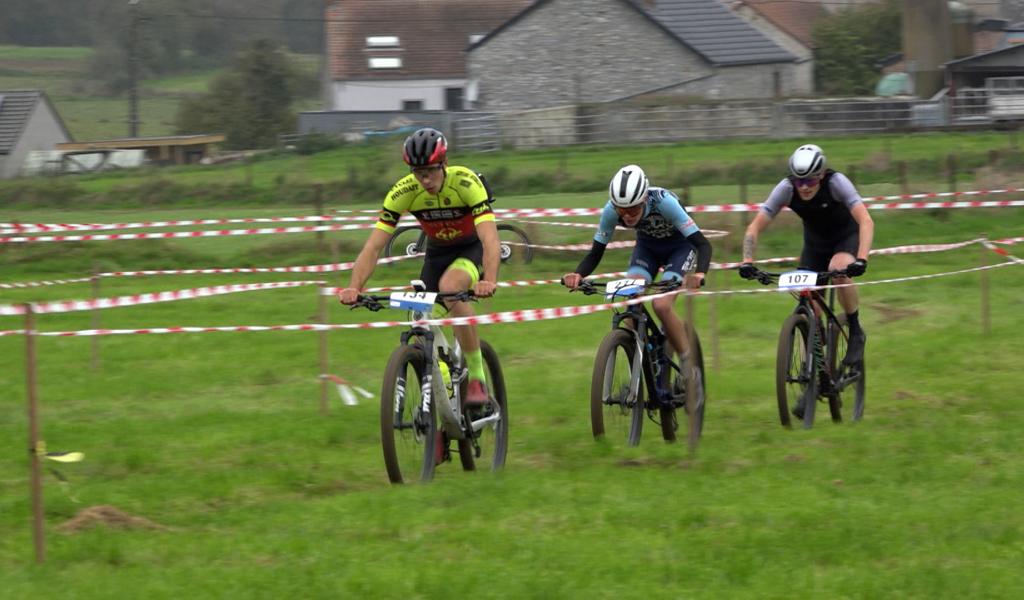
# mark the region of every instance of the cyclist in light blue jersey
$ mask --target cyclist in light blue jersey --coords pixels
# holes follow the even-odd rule
[[[563,284],[573,290],[598,266],[617,226],[636,229],[636,243],[627,273],[650,283],[663,267],[662,279],[675,279],[683,281],[685,288],[696,289],[703,285],[705,276],[710,265],[712,250],[709,242],[682,206],[677,196],[667,189],[651,186],[643,170],[638,165],[627,165],[616,173],[609,185],[609,198],[602,212],[598,231],[595,235],[591,249],[574,271],[563,276]],[[681,320],[674,310],[675,295],[655,300],[652,305],[675,351],[684,355],[687,349],[685,330]]]

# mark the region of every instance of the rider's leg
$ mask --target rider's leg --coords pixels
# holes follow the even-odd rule
[[[467,363],[470,379],[486,382],[486,375],[480,350],[479,337],[475,325],[462,325],[453,327],[454,334],[459,343]],[[439,288],[442,293],[455,293],[469,289],[479,280],[478,270],[472,262],[465,258],[461,258],[454,261],[444,273],[440,279]],[[453,302],[448,304],[449,314],[454,317],[467,317],[476,314],[469,302]]]
[[[850,286],[837,289],[840,304],[846,314],[850,330],[850,337],[844,362],[852,364],[860,361],[863,356],[864,347],[866,336],[859,321],[859,300],[856,286]],[[832,257],[829,266],[829,270],[836,270],[843,269],[855,260],[854,255],[846,252],[839,252]],[[837,277],[833,281],[838,284],[844,284],[852,281],[847,277]]]
[[[844,311],[848,316],[857,313],[859,306],[857,288],[852,286],[837,289],[839,301]],[[828,270],[838,270],[845,269],[850,263],[854,262],[855,258],[852,254],[844,252],[839,252],[833,256],[829,264]],[[837,284],[847,284],[851,282],[850,278],[846,277],[836,277],[833,281]]]
[[[681,356],[686,356],[689,346],[683,323],[673,307],[678,296],[674,295],[656,299],[652,303],[654,311],[661,323],[669,343],[674,351]],[[663,279],[682,279],[678,274],[666,272]]]

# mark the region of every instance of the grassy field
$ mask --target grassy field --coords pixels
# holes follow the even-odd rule
[[[114,97],[98,93],[89,73],[90,48],[81,48],[0,46],[0,90],[40,90],[45,91],[75,141],[86,141],[130,137],[128,96]],[[142,80],[139,84],[139,135],[144,137],[174,134],[176,113],[181,100],[189,96],[207,92],[207,82],[219,71],[212,70],[194,73]],[[317,72],[317,58],[297,55],[292,57],[296,67],[309,72]],[[297,103],[297,110],[313,110],[319,105],[315,99],[304,99]]]
[[[695,457],[681,445],[665,445],[650,425],[639,447],[591,439],[587,413],[593,353],[609,325],[609,314],[480,328],[501,355],[510,395],[511,443],[507,468],[499,475],[463,472],[445,463],[431,485],[390,486],[380,456],[376,399],[346,408],[331,389],[329,414],[319,414],[317,334],[297,332],[109,336],[97,339],[100,368],[92,370],[92,338],[38,338],[42,435],[51,449],[84,451],[85,462],[59,467],[69,486],[45,479],[48,563],[33,566],[26,440],[24,338],[0,337],[0,521],[0,597],[153,597],[386,597],[677,598],[682,597],[1017,598],[1024,589],[1024,521],[1018,507],[1024,482],[1019,394],[1024,281],[1018,265],[989,271],[991,331],[982,331],[980,273],[862,288],[869,379],[866,418],[859,424],[820,421],[811,431],[786,431],[777,424],[772,379],[778,328],[794,302],[783,294],[725,295],[696,299],[697,324],[708,356],[709,403],[704,438]],[[88,243],[0,249],[3,282],[80,276],[90,269],[270,266],[350,260],[366,233],[331,234],[335,253],[309,235],[169,241]],[[312,287],[101,311],[98,325],[107,328],[308,323],[314,320],[318,301]],[[876,247],[1022,235],[1024,212],[1004,210],[876,212]],[[399,329],[331,332],[330,371],[374,392]],[[99,222],[285,214],[278,210],[237,206],[206,209],[6,212],[24,222]],[[952,271],[1002,259],[972,247],[943,253],[873,257],[865,281]],[[317,278],[296,274],[103,279],[102,296],[245,282]],[[592,301],[551,285],[504,289],[477,312],[585,304]],[[545,252],[531,266],[505,269],[504,279],[553,278],[575,266],[579,254]],[[762,236],[760,257],[792,255],[800,249],[799,227],[787,214]],[[732,231],[715,243],[717,261],[737,260],[741,216],[700,215],[701,227]],[[0,291],[0,303],[89,297],[89,284]],[[593,193],[501,198],[504,206],[593,206]],[[110,506],[145,522],[83,526],[74,516],[96,506]],[[40,331],[93,328],[88,312],[40,316]],[[588,230],[530,225],[538,243],[586,242]],[[416,274],[416,265],[379,266],[372,284],[400,284]],[[401,314],[370,314],[332,306],[331,323],[400,319]],[[714,272],[711,289],[750,289],[733,272]],[[626,264],[626,251],[609,251],[599,270],[617,270]],[[718,201],[736,188],[694,190],[694,194]],[[1,317],[0,329],[20,328],[20,318]]]

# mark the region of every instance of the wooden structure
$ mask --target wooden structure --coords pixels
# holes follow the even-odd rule
[[[81,142],[56,143],[56,149],[62,151],[90,151],[136,149],[145,150],[147,162],[152,164],[173,165],[180,165],[196,163],[209,156],[213,145],[224,142],[226,138],[223,134],[191,135],[129,138]]]

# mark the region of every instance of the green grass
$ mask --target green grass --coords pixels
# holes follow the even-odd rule
[[[505,472],[467,474],[445,463],[431,485],[389,486],[380,456],[376,399],[345,408],[331,389],[329,414],[319,414],[318,334],[295,332],[96,337],[100,367],[93,371],[91,338],[38,338],[41,433],[51,449],[85,451],[86,461],[58,468],[71,482],[66,493],[48,473],[45,485],[48,562],[33,567],[26,440],[24,339],[0,336],[0,537],[3,597],[154,597],[393,597],[676,598],[681,597],[1016,598],[1023,587],[1024,521],[1017,506],[1024,480],[1019,392],[1024,281],[1017,266],[990,271],[991,333],[981,333],[980,274],[862,288],[862,318],[869,336],[867,413],[863,423],[835,425],[821,419],[811,431],[785,431],[776,422],[772,376],[778,327],[794,302],[786,295],[764,294],[715,297],[716,328],[711,328],[711,299],[696,299],[697,322],[707,356],[709,402],[705,433],[697,457],[662,442],[649,422],[639,448],[627,448],[621,439],[595,443],[589,432],[588,397],[593,354],[609,324],[609,313],[552,321],[481,327],[502,358],[510,396],[511,446]],[[6,247],[0,255],[4,281],[80,276],[93,261],[133,268],[306,264],[331,260],[330,253],[305,236]],[[312,287],[100,311],[99,327],[312,323],[318,306]],[[1024,212],[1009,210],[876,212],[876,246],[965,240],[978,234],[1021,235]],[[329,370],[375,392],[399,329],[332,331]],[[962,251],[871,258],[868,280],[963,269],[999,257],[972,247]],[[185,211],[9,211],[5,217],[31,221],[103,221],[275,214],[274,210],[237,206]],[[105,279],[102,296],[242,282],[308,278],[297,274]],[[551,286],[503,289],[477,312],[585,304],[595,301]],[[109,505],[165,527],[157,530],[103,527],[67,534],[58,528],[85,507]],[[532,266],[504,270],[504,279],[552,278],[574,267],[579,254],[541,252]],[[760,257],[794,254],[801,248],[798,225],[783,218],[762,235]],[[0,302],[89,297],[88,283],[0,292]],[[702,216],[701,227],[730,229],[732,236],[715,242],[716,260],[736,260],[739,216]],[[595,205],[591,194],[501,199],[508,206]],[[91,328],[88,312],[39,316],[38,329],[49,331]],[[540,243],[587,241],[588,230],[533,225],[530,230]],[[379,266],[371,284],[397,284],[415,276],[417,265]],[[351,311],[332,304],[331,323],[397,319],[401,314]],[[342,243],[341,259],[351,259],[366,233],[329,235]],[[750,289],[731,272],[714,272],[712,289]],[[622,268],[628,257],[624,251],[608,251],[600,271]],[[20,318],[3,317],[0,330],[21,327]]]

